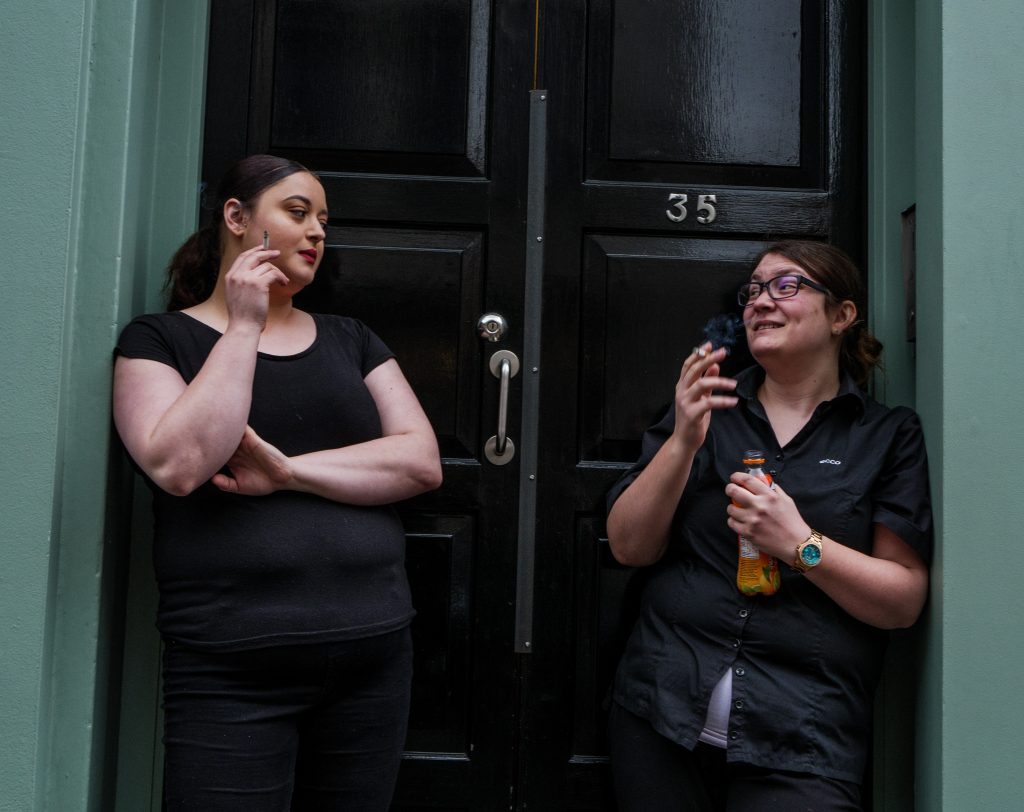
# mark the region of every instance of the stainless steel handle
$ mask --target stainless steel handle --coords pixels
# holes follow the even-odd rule
[[[509,384],[511,376],[511,363],[506,359],[501,359],[500,364],[500,384],[498,420],[495,449],[495,453],[499,456],[504,455],[507,447],[507,412]]]
[[[515,444],[507,436],[508,393],[510,380],[518,374],[520,366],[518,357],[510,351],[502,350],[491,355],[489,366],[491,373],[500,380],[497,433],[488,439],[484,448],[485,456],[493,465],[506,465],[515,455]]]

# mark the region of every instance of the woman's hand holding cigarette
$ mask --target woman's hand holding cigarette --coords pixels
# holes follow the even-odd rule
[[[723,391],[730,392],[736,388],[735,379],[719,376],[720,364],[728,354],[725,348],[714,349],[709,341],[694,348],[684,362],[675,390],[675,422],[674,437],[692,454],[703,444],[710,421],[711,409],[731,408],[737,404],[737,398],[730,394],[718,394]]]

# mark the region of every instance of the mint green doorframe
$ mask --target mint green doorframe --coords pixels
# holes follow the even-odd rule
[[[170,250],[193,226],[196,208],[208,9],[206,0],[43,0],[33,3],[5,3],[0,96],[4,133],[0,180],[4,193],[5,295],[0,302],[0,345],[4,354],[0,470],[5,559],[0,581],[0,709],[6,745],[0,758],[0,808],[23,810],[98,810],[111,809],[120,699],[122,627],[127,535],[123,528],[130,479],[111,451],[109,400],[111,349],[119,327],[131,314],[155,305],[160,272]]]

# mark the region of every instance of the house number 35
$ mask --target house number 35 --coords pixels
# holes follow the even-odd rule
[[[697,221],[702,224],[710,224],[716,219],[717,213],[715,205],[718,201],[715,194],[703,194],[697,196],[696,210],[697,214]],[[689,195],[680,193],[673,193],[668,196],[669,207],[665,212],[668,218],[674,222],[682,222],[688,216],[687,204]]]

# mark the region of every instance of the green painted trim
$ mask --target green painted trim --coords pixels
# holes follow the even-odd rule
[[[112,809],[117,745],[128,533],[122,530],[131,490],[117,445],[112,443],[109,406],[112,350],[119,328],[153,296],[162,263],[154,269],[150,259],[178,242],[196,218],[208,6],[206,0],[114,0],[102,3],[85,2],[84,47],[82,51],[69,242],[53,522],[35,781],[35,809]]]
[[[5,745],[0,751],[0,807],[28,811],[39,807],[38,782],[45,766],[40,763],[40,725],[47,723],[47,647],[52,637],[55,536],[59,533],[52,501],[60,492],[63,355],[67,290],[73,252],[71,211],[79,169],[76,130],[82,93],[81,78],[89,7],[49,0],[32,3],[5,3],[0,43],[0,107],[3,123],[3,149],[0,155],[0,195],[7,203],[1,226],[5,247],[4,296],[0,298],[0,348],[3,385],[0,390],[0,505],[3,564],[0,574],[0,712]]]
[[[902,262],[902,213],[915,203],[914,40],[914,5],[873,0],[869,9],[868,233],[868,265],[870,329],[884,344],[884,370],[875,377],[875,395],[889,405],[915,405],[915,379],[914,346],[906,340],[906,314]]]
[[[884,343],[884,369],[875,376],[874,395],[889,405],[915,405],[915,347],[906,340],[906,306],[902,261],[903,212],[915,203],[915,132],[914,109],[915,18],[913,4],[873,0],[869,7],[868,236],[868,265],[870,329]],[[872,796],[874,812],[905,812],[914,808],[915,703],[920,677],[920,628],[893,634],[875,704],[875,748],[872,766]]]
[[[945,132],[943,122],[944,91],[943,56],[944,0],[917,0],[915,19],[915,180],[917,211],[918,322],[917,407],[927,436],[935,527],[935,557],[932,564],[930,597],[923,628],[922,687],[918,703],[917,747],[915,773],[917,788],[916,809],[922,812],[939,812],[945,808],[943,767],[944,735],[944,666],[943,617],[945,600],[944,479],[945,456],[943,370],[943,304],[945,191],[943,157]]]

